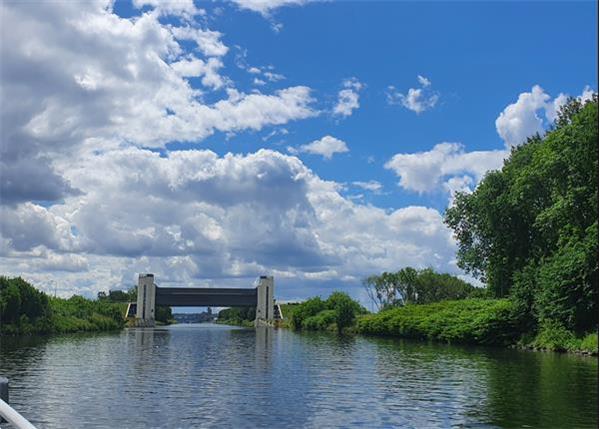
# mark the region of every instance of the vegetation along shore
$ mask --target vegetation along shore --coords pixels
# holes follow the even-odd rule
[[[52,297],[37,289],[21,278],[0,277],[0,335],[60,334],[78,332],[119,330],[126,325],[125,313],[129,302],[135,302],[137,297],[137,288],[132,288],[128,292],[118,291],[100,292],[95,300],[85,298],[81,296],[73,296],[67,299],[56,297]],[[172,324],[171,308],[158,306],[156,316],[158,324]]]

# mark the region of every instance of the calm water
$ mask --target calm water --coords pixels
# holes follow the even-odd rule
[[[0,373],[11,381],[11,404],[41,428],[254,427],[286,428],[315,427],[598,427],[598,360],[594,358],[487,348],[464,348],[404,341],[298,334],[285,330],[253,330],[211,325],[181,325],[151,330],[127,330],[117,334],[77,335],[50,338],[2,339],[0,351]]]

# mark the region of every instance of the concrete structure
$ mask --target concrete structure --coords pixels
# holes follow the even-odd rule
[[[143,327],[152,327],[155,323],[155,305],[162,305],[174,307],[181,306],[189,307],[196,306],[219,307],[256,307],[256,325],[271,325],[275,317],[274,304],[274,280],[272,276],[262,276],[257,280],[256,287],[252,289],[232,288],[162,288],[155,285],[153,274],[140,274],[138,280],[138,289],[136,309],[136,326]]]
[[[140,274],[138,278],[137,306],[136,313],[136,326],[146,326],[150,327],[154,326],[155,320],[155,308],[156,286],[154,282],[154,274]]]
[[[256,310],[256,315],[255,324],[257,325],[266,323],[269,324],[274,321],[274,280],[273,276],[263,276],[259,277],[256,289],[257,293]]]

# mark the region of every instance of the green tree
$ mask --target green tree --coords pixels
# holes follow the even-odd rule
[[[454,205],[446,211],[445,221],[454,231],[459,243],[458,265],[487,283],[490,293],[497,297],[511,296],[518,308],[535,322],[556,322],[567,328],[580,331],[597,327],[598,298],[598,98],[596,94],[592,100],[585,103],[572,99],[560,112],[556,122],[550,131],[543,136],[534,136],[512,151],[501,170],[489,173],[472,194],[457,193]]]
[[[478,289],[463,280],[449,274],[440,274],[430,268],[419,270],[408,267],[394,273],[385,272],[381,275],[369,277],[363,281],[369,295],[379,309],[402,306],[408,304],[425,304],[452,299],[463,299],[478,295]]]
[[[297,306],[292,314],[291,321],[292,327],[296,330],[302,329],[302,324],[304,320],[312,316],[316,315],[322,311],[327,309],[325,302],[319,297],[314,297],[302,303]]]

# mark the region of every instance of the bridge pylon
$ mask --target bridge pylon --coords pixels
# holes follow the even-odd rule
[[[156,286],[154,282],[154,274],[139,274],[138,279],[137,301],[136,320],[136,326],[145,327],[155,327],[155,306]]]
[[[274,322],[274,280],[273,276],[260,276],[257,285],[257,300],[256,311],[255,326],[270,325]]]

